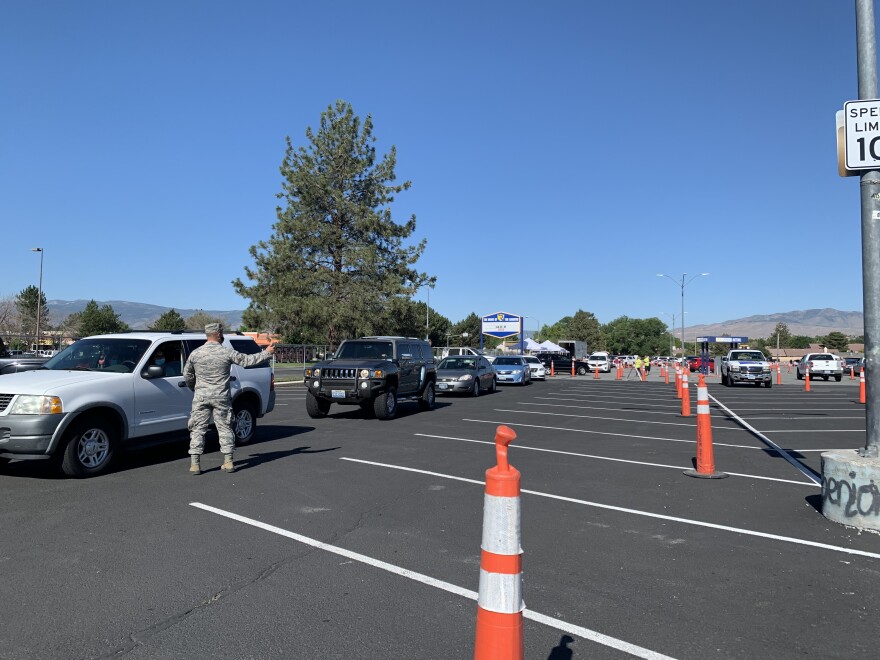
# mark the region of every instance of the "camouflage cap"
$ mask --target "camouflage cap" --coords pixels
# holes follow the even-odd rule
[[[210,323],[205,325],[205,334],[219,334],[222,330],[221,324],[217,323]]]

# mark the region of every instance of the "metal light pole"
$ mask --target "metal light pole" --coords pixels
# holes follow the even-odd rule
[[[657,274],[658,277],[666,277],[680,286],[681,292],[681,334],[682,356],[685,357],[685,351],[684,310],[684,290],[686,286],[697,278],[703,276],[707,276],[711,273],[705,272],[693,276],[685,282],[685,280],[687,273],[682,273],[680,282],[675,278],[666,274]]]
[[[42,297],[42,282],[43,260],[43,256],[44,252],[42,247],[38,247],[36,248],[32,248],[31,251],[40,253],[40,270],[38,294],[37,305],[36,330],[35,343],[35,351],[39,351],[39,345],[41,317]]]
[[[670,332],[670,357],[674,357],[674,342],[675,320],[675,314],[667,312],[661,312],[661,315],[670,315],[672,318],[672,325],[671,323],[672,332]]]

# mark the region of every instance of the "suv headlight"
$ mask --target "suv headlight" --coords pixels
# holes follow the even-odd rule
[[[9,414],[31,415],[48,414],[60,414],[63,412],[61,398],[53,396],[31,395],[19,395],[11,407]]]
[[[313,371],[313,377],[315,378],[319,378],[321,374],[321,369],[319,368],[315,368]]]
[[[738,372],[740,371],[740,366],[737,364],[732,364],[728,366],[731,371]]]
[[[361,369],[359,373],[359,377],[362,379],[365,379],[370,377],[370,371],[367,369]]]

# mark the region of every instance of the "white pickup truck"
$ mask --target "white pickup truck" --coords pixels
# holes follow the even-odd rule
[[[119,450],[181,438],[187,428],[193,397],[183,378],[183,365],[191,352],[206,341],[205,334],[178,332],[132,332],[94,336],[77,341],[49,360],[39,370],[0,375],[0,466],[10,460],[52,459],[66,476],[80,477],[96,475],[108,470],[114,456]],[[273,410],[275,399],[274,376],[269,362],[245,369],[233,364],[231,390],[236,444],[246,444],[255,437],[256,419]],[[257,353],[261,349],[251,337],[231,334],[224,336],[224,344],[241,353]]]
[[[837,382],[841,382],[843,372],[841,359],[835,355],[827,353],[807,353],[797,364],[797,379],[804,379],[808,367],[811,379],[821,377],[826,381],[833,376]]]
[[[727,355],[721,358],[721,380],[723,385],[732,386],[737,383],[748,382],[759,386],[763,383],[766,388],[772,388],[772,376],[770,363],[760,350],[734,349],[729,351]]]

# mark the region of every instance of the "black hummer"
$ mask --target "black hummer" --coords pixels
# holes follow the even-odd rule
[[[366,415],[385,420],[394,418],[399,401],[417,401],[423,410],[432,410],[435,404],[436,367],[430,345],[426,341],[414,338],[384,336],[363,338],[344,341],[331,359],[305,369],[306,408],[310,418],[326,417],[332,403],[347,405],[359,405]]]

